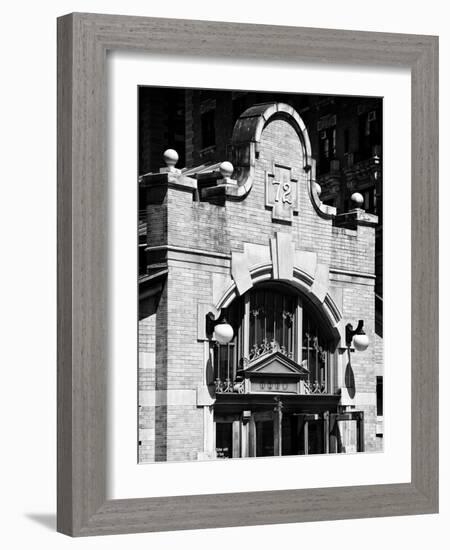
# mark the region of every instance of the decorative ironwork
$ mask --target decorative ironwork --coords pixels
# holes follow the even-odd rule
[[[328,393],[326,387],[324,383],[320,384],[316,379],[314,383],[307,381],[304,382],[305,395],[306,394],[324,394]]]
[[[251,362],[257,358],[268,353],[279,352],[288,357],[292,359],[293,357],[293,353],[287,350],[285,346],[281,346],[276,340],[268,341],[265,338],[262,343],[258,345],[257,344],[253,345],[248,358],[242,358],[241,362],[245,367]]]
[[[289,326],[292,325],[293,322],[295,317],[295,313],[288,311],[286,311],[286,310],[282,312],[282,316],[285,321],[287,321],[287,322]]]
[[[327,353],[322,346],[319,345],[318,338],[317,336],[312,336],[309,334],[305,332],[305,336],[311,343],[314,350],[319,353],[320,359],[323,362],[327,361],[326,360]]]
[[[215,389],[216,393],[222,393],[223,391],[223,383],[221,379],[220,378],[216,378],[215,381]]]
[[[216,393],[240,393],[240,394],[244,393],[244,380],[239,379],[234,381],[229,378],[222,380],[220,378],[216,378],[215,383],[215,389]]]
[[[250,311],[251,315],[255,316],[253,317],[258,317],[259,315],[263,316],[265,315],[265,311],[263,307],[257,307],[259,308],[255,308]]]

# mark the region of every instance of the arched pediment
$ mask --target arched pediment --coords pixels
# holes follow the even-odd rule
[[[300,116],[294,108],[284,103],[276,103],[259,104],[251,107],[242,113],[236,123],[233,131],[232,140],[233,146],[238,147],[242,144],[252,143],[259,144],[262,134],[264,128],[271,120],[278,119],[286,120],[295,130],[299,136],[303,147],[304,162],[305,166],[310,163],[311,155],[311,145],[306,127]]]
[[[299,138],[299,145],[298,158],[303,174],[303,178],[307,185],[309,198],[318,215],[331,220],[336,214],[336,209],[322,203],[317,193],[315,182],[315,161],[312,156],[310,139],[305,124],[295,109],[286,103],[272,102],[252,106],[243,112],[235,123],[232,136],[232,160],[234,167],[234,184],[226,183],[215,186],[214,194],[221,188],[225,198],[229,200],[243,200],[250,192],[254,184],[256,173],[256,165],[259,155],[263,133],[269,124],[277,120],[283,120],[291,126]]]
[[[286,121],[292,126],[299,136],[302,149],[299,153],[303,160],[303,168],[308,172],[311,161],[311,145],[306,127],[301,118],[294,108],[284,103],[272,102],[253,106],[244,111],[236,122],[232,136],[234,173],[238,184],[234,186],[227,186],[227,198],[243,199],[250,191],[254,183],[256,161],[259,154],[259,146],[264,128],[273,120],[282,119]]]

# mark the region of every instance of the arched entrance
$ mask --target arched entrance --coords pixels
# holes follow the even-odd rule
[[[336,380],[336,338],[326,314],[319,309],[308,296],[287,282],[270,280],[254,285],[248,292],[232,301],[222,312],[234,329],[234,339],[227,345],[212,343],[215,393],[214,413],[216,454],[219,459],[244,456],[272,456],[339,452],[339,437],[334,432],[329,420],[337,416],[340,397]]]

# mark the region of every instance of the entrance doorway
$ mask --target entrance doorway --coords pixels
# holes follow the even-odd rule
[[[295,414],[297,425],[297,454],[305,455],[314,454],[323,454],[329,452],[329,426],[327,414]]]
[[[281,421],[281,456],[313,454],[320,454],[328,452],[328,446],[324,441],[329,438],[325,432],[328,428],[328,423],[324,420],[323,415],[315,414],[317,415],[284,414]],[[278,418],[276,412],[254,413],[255,431],[255,449],[257,457],[268,456],[279,456],[278,447],[279,443],[278,438]]]
[[[274,420],[264,420],[255,422],[256,432],[256,457],[269,456],[274,456]]]
[[[233,426],[231,422],[221,422],[216,424],[216,458],[232,458],[232,453],[233,439],[232,428]]]
[[[360,452],[364,450],[364,415],[362,411],[353,411],[338,413],[326,411],[318,413],[292,412],[281,412],[277,409],[270,411],[247,411],[233,415],[215,416],[215,450],[217,458],[257,457],[301,455],[349,452]],[[349,432],[354,433],[354,445],[350,446]]]

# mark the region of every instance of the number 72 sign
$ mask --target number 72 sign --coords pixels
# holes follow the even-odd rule
[[[297,184],[298,180],[294,176],[290,167],[279,165],[274,163],[272,172],[266,172],[266,188],[265,192],[266,198],[266,206],[272,209],[272,221],[280,221],[291,222],[293,213],[298,213],[297,188]]]
[[[290,181],[283,182],[272,181],[273,185],[277,186],[277,190],[276,192],[274,201],[277,203],[281,201],[283,204],[287,203],[292,205],[292,186]]]

